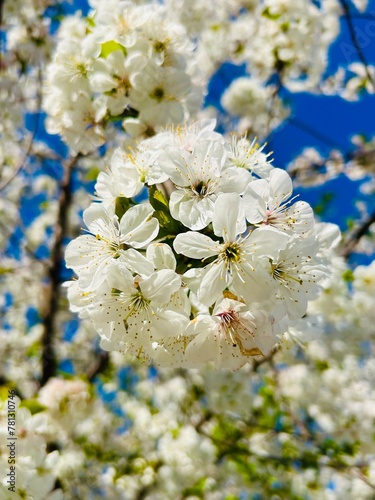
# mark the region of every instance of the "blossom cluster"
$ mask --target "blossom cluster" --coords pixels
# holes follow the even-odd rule
[[[248,0],[233,0],[226,2],[207,2],[203,4],[197,0],[192,1],[182,0],[166,0],[171,16],[186,26],[187,31],[199,39],[198,52],[198,60],[201,68],[211,75],[220,64],[229,60],[237,64],[246,64],[249,73],[264,83],[275,73],[281,74],[287,87],[294,92],[315,87],[323,75],[327,62],[327,52],[330,45],[337,36],[339,29],[338,18],[341,10],[340,3],[335,0],[325,0],[318,2],[307,0],[264,0],[260,1]]]
[[[13,2],[4,2],[2,9],[2,36],[0,44],[1,55],[0,74],[0,138],[2,145],[0,149],[0,189],[9,182],[20,167],[26,161],[25,152],[31,150],[35,129],[31,134],[23,127],[25,112],[35,113],[40,105],[41,81],[41,66],[49,58],[52,42],[50,32],[51,19],[42,14],[53,1],[45,0],[41,2],[33,0],[17,1]]]
[[[166,21],[166,8],[155,3],[142,5],[126,1],[113,0],[106,2],[91,0],[90,5],[94,9],[87,19],[77,14],[65,19],[60,26],[59,40],[53,60],[48,67],[44,107],[48,115],[46,123],[48,132],[60,134],[73,152],[86,154],[96,149],[108,140],[105,131],[108,124],[121,123],[126,132],[133,136],[152,135],[155,127],[181,122],[199,109],[203,96],[201,81],[197,74],[192,42],[181,24]]]
[[[66,249],[66,264],[78,274],[78,280],[70,282],[68,295],[72,309],[89,318],[102,338],[101,344],[104,349],[129,352],[164,366],[172,365],[198,367],[212,360],[217,367],[239,368],[254,356],[268,354],[292,321],[299,319],[305,314],[309,300],[316,297],[318,282],[329,274],[329,248],[339,239],[339,230],[333,225],[316,225],[311,206],[292,197],[292,183],[288,173],[272,166],[263,148],[245,138],[233,135],[229,143],[214,130],[215,121],[209,120],[166,131],[140,142],[136,149],[125,152],[119,148],[114,152],[109,172],[99,174],[96,186],[97,198],[83,214],[88,234],[77,237]],[[149,189],[147,202],[137,202],[145,186]]]

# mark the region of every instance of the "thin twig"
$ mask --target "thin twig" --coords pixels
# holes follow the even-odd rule
[[[333,140],[324,134],[321,133],[317,130],[309,125],[304,123],[297,119],[293,117],[287,117],[286,121],[314,137],[319,141],[327,145],[332,148],[341,150],[345,149]]]
[[[367,232],[371,225],[375,223],[375,210],[362,224],[351,233],[342,247],[340,253],[343,257],[348,258],[355,249],[355,248],[361,239]]]
[[[345,16],[347,21],[349,32],[353,43],[358,55],[359,59],[363,65],[368,79],[372,85],[375,91],[375,83],[373,78],[369,70],[367,61],[363,51],[359,43],[355,32],[355,28],[349,6],[347,0],[340,0],[340,3],[344,11]]]
[[[275,346],[274,346],[270,354],[259,359],[253,359],[253,371],[256,372],[261,365],[268,362],[273,362],[273,359],[276,354],[281,350],[281,345],[279,344]]]

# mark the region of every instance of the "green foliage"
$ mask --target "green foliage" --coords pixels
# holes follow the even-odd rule
[[[130,206],[130,201],[128,198],[124,197],[117,197],[115,203],[115,213],[120,220],[124,214],[129,210]]]
[[[172,217],[170,213],[168,200],[167,200],[162,192],[157,189],[155,185],[149,187],[149,201],[152,206],[155,210],[154,217],[158,219],[160,226],[160,230],[158,236],[158,238],[172,239],[178,234],[186,231],[186,228],[180,223],[174,219]]]
[[[281,16],[281,14],[274,14],[271,12],[269,7],[268,7],[264,9],[261,15],[266,18],[272,20],[276,20],[280,18]]]
[[[113,52],[117,50],[123,51],[125,55],[126,53],[126,49],[120,44],[113,40],[103,43],[101,46],[101,50],[100,57],[106,58],[107,57]]]
[[[347,269],[342,275],[343,280],[348,283],[352,283],[354,280],[354,274],[352,270],[348,269]]]
[[[334,199],[334,193],[330,192],[326,192],[321,196],[320,201],[317,205],[314,206],[314,209],[315,213],[321,216],[325,214],[327,210],[328,210],[331,203]]]
[[[47,408],[46,407],[34,399],[25,399],[21,401],[20,406],[20,407],[24,407],[28,409],[32,415],[36,414],[45,410]]]
[[[96,181],[96,180],[98,176],[101,171],[98,167],[94,166],[93,165],[84,175],[84,180],[88,182]]]
[[[206,477],[202,477],[191,487],[185,489],[182,496],[186,497],[193,496],[202,499],[206,498],[205,497],[206,485],[207,479]]]

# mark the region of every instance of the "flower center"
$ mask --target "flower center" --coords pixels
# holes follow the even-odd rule
[[[150,300],[146,299],[142,294],[139,290],[139,292],[133,295],[131,304],[133,313],[134,312],[138,312],[138,311],[147,309],[148,305],[150,304]]]
[[[238,346],[237,345],[236,333],[233,327],[234,322],[234,326],[238,323],[238,319],[235,311],[231,310],[227,310],[215,315],[220,318],[221,324],[221,328],[224,332],[227,339],[232,345],[234,347]]]
[[[192,187],[192,190],[199,196],[205,196],[208,192],[208,187],[205,183],[204,181],[199,181],[197,184]]]
[[[166,50],[166,43],[162,41],[156,40],[153,45],[154,50],[159,53],[160,53]]]
[[[303,284],[303,280],[293,275],[293,268],[286,266],[284,262],[274,263],[270,259],[271,269],[271,276],[285,286],[288,286],[289,282],[292,281],[296,282],[301,285]]]
[[[233,348],[238,346],[242,355],[249,356],[262,355],[262,353],[258,347],[254,347],[246,348],[244,345],[249,338],[254,339],[254,334],[251,328],[243,322],[236,311],[230,309],[217,314],[216,315],[220,320],[220,324],[219,328],[224,334],[227,342],[231,344]]]
[[[162,101],[165,95],[165,92],[163,88],[161,87],[156,87],[150,95],[150,97],[155,99],[160,102]]]
[[[222,250],[219,255],[219,258],[223,260],[227,264],[231,263],[232,262],[240,262],[241,260],[241,249],[239,245],[237,243],[233,242],[229,242],[224,245]]]

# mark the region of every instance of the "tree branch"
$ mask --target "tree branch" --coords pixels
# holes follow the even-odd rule
[[[44,333],[42,339],[42,376],[40,382],[42,386],[53,376],[55,375],[57,366],[56,355],[54,348],[55,326],[55,318],[58,310],[60,279],[60,266],[62,255],[63,240],[66,234],[67,221],[68,211],[72,202],[71,181],[71,176],[73,168],[77,162],[78,156],[74,156],[64,164],[64,175],[61,184],[61,190],[58,205],[58,214],[55,229],[55,241],[51,252],[50,265],[48,273],[49,285],[49,302],[46,314],[43,321]]]
[[[280,344],[276,344],[272,349],[270,354],[259,359],[253,359],[253,371],[256,372],[261,365],[268,362],[273,362],[273,359],[276,354],[281,350],[281,346]]]
[[[367,232],[371,225],[375,223],[375,210],[358,228],[354,230],[347,240],[343,245],[340,253],[343,257],[347,259],[351,254],[361,239]]]
[[[373,78],[369,70],[367,61],[363,51],[358,41],[356,34],[351,12],[348,4],[347,0],[340,0],[340,3],[344,11],[345,16],[347,21],[348,27],[352,41],[357,52],[359,59],[363,65],[365,69],[366,75],[369,81],[372,85],[375,91],[375,83]]]
[[[109,353],[106,351],[102,351],[97,359],[95,364],[88,370],[87,375],[89,382],[92,382],[96,376],[106,370],[106,369],[109,365]]]

